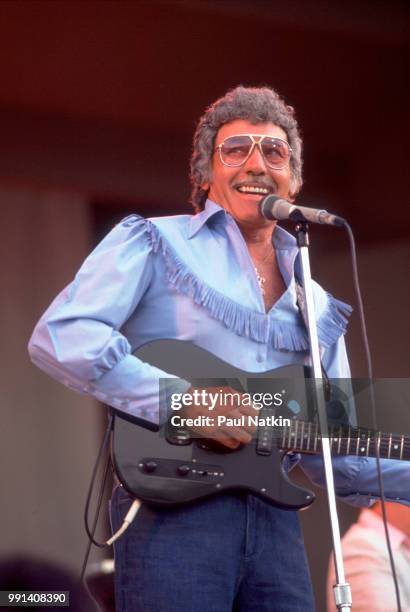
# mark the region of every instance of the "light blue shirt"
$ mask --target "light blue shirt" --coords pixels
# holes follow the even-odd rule
[[[248,372],[261,372],[292,364],[309,364],[308,337],[297,305],[295,289],[295,272],[298,277],[298,251],[294,238],[279,226],[274,229],[273,239],[278,265],[287,288],[267,314],[252,260],[242,235],[233,217],[209,199],[203,211],[195,215],[184,215],[147,219],[132,215],[121,222],[108,234],[83,263],[73,282],[58,295],[37,324],[29,344],[32,361],[48,374],[74,390],[89,394],[113,407],[153,422],[159,423],[158,396],[159,380],[171,375],[143,361],[133,354],[143,344],[160,339],[175,339],[189,341],[237,367]],[[318,332],[323,364],[330,378],[350,378],[344,339],[349,307],[331,296],[315,283],[314,295]],[[377,497],[375,461],[367,458],[335,457],[334,462],[337,492],[354,504],[367,505],[372,497]],[[390,477],[385,483],[386,497],[410,501],[410,475],[404,463],[382,459],[383,468]],[[300,463],[314,482],[322,483],[321,457],[305,456]],[[189,386],[189,382],[176,380],[175,384],[184,392]]]

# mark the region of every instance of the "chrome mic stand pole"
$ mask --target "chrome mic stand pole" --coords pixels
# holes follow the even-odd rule
[[[341,546],[339,522],[337,513],[329,437],[322,371],[317,332],[308,247],[309,246],[308,225],[304,220],[295,225],[296,235],[301,259],[302,279],[305,298],[305,305],[308,331],[309,335],[311,360],[315,382],[314,387],[314,397],[316,402],[322,446],[322,452],[332,537],[336,578],[336,583],[333,587],[335,601],[337,609],[343,612],[347,612],[351,609],[352,601],[350,585],[346,582],[344,570]]]

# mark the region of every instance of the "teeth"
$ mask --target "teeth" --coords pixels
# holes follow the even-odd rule
[[[268,189],[263,187],[249,186],[243,185],[237,189],[241,192],[247,193],[264,194],[268,194],[269,190]]]

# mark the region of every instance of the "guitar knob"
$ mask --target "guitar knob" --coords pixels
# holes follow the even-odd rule
[[[183,476],[185,476],[190,472],[191,468],[187,465],[180,465],[178,468],[178,473]]]
[[[146,472],[154,472],[158,466],[158,464],[154,461],[149,461],[144,464],[144,468]]]

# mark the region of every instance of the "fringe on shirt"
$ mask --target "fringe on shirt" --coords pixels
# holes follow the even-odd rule
[[[177,291],[191,298],[194,302],[207,310],[212,317],[218,320],[238,335],[247,337],[259,343],[271,344],[274,349],[292,351],[307,351],[309,347],[308,334],[302,320],[300,324],[291,322],[273,321],[268,314],[255,311],[236,302],[205,283],[180,259],[175,251],[152,222],[136,215],[135,223],[142,223],[153,252],[162,255],[165,265],[167,282]],[[346,331],[348,321],[347,317],[351,314],[352,308],[347,304],[326,293],[327,303],[317,322],[317,327],[319,342],[322,347],[327,348],[336,342]]]

